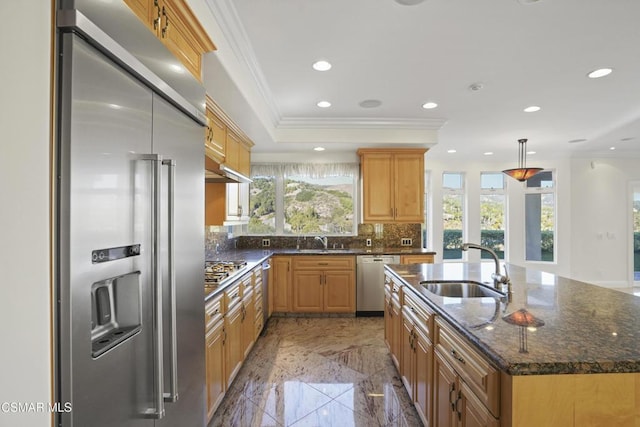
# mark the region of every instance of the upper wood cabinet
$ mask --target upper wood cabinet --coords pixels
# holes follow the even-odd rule
[[[202,81],[202,54],[217,49],[206,32],[184,0],[123,0],[146,25],[197,79]]]
[[[250,164],[251,158],[250,151],[253,143],[242,131],[211,98],[207,95],[207,126],[205,130],[205,169],[214,170],[218,168],[218,164],[222,164],[246,176],[250,176]],[[205,225],[227,225],[248,223],[249,219],[249,183],[207,183],[205,194]]]
[[[427,149],[359,149],[357,153],[361,159],[361,169],[363,184],[363,223],[422,223],[424,219],[424,155]]]
[[[206,111],[207,125],[205,129],[205,155],[219,163],[225,162],[227,126],[223,120],[215,113],[213,100],[208,95],[206,102],[207,106]]]

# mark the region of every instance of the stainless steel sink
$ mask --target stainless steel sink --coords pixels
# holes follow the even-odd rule
[[[485,297],[498,298],[502,298],[506,297],[503,293],[489,286],[482,283],[470,280],[430,280],[428,281],[422,281],[421,284],[429,292],[439,296],[457,298],[480,298]]]

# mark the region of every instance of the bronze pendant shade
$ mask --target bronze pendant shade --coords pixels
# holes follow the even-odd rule
[[[503,170],[502,172],[519,181],[523,182],[532,177],[543,170],[543,168],[531,167],[526,167],[526,147],[527,139],[518,139],[519,149],[518,168]]]

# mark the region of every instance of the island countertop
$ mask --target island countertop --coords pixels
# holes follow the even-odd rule
[[[511,375],[619,373],[640,372],[640,298],[621,292],[535,270],[507,264],[506,268],[512,281],[512,296],[509,302],[488,298],[455,298],[443,297],[430,293],[419,283],[426,280],[473,280],[492,284],[491,273],[495,271],[494,263],[455,263],[388,265],[384,268],[414,291],[500,369]],[[526,330],[528,353],[520,352],[520,327],[508,323],[501,318],[522,308],[544,322],[543,326]]]

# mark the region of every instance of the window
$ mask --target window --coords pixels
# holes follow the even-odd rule
[[[255,164],[252,168],[254,182],[251,186],[250,197],[251,216],[248,230],[250,234],[296,235],[320,234],[339,235],[351,235],[356,234],[355,206],[358,171],[358,164]]]
[[[251,234],[275,234],[276,226],[276,178],[273,176],[256,176],[252,176],[253,182],[250,186],[250,220],[248,226],[248,232]]]
[[[429,226],[431,217],[430,204],[430,171],[425,170],[425,186],[424,205],[424,209],[425,217],[422,226],[422,247],[427,248],[431,247],[429,244],[430,233],[431,231]]]
[[[494,250],[500,259],[504,259],[505,243],[505,208],[506,204],[504,174],[493,172],[481,172],[480,213],[480,230],[481,244]],[[481,257],[484,259],[491,259],[491,255],[485,251],[481,251]]]
[[[445,172],[442,179],[443,185],[443,259],[462,259],[462,253],[461,246],[463,242],[464,199],[464,174]]]
[[[525,259],[528,261],[541,261],[554,262],[555,236],[555,189],[553,171],[543,171],[526,181],[525,208]]]

